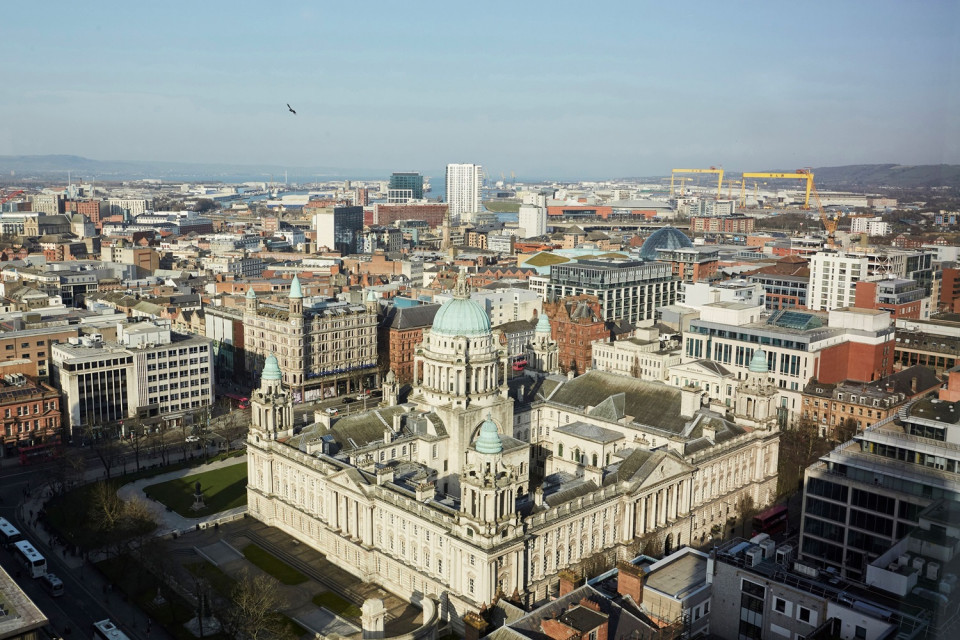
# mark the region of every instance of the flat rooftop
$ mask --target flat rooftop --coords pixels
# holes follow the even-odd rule
[[[692,552],[689,552],[661,566],[657,566],[649,573],[645,585],[649,587],[674,598],[682,599],[693,590],[698,588],[706,583],[707,558]]]

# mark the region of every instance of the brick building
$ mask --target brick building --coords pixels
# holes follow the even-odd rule
[[[924,289],[921,284],[909,279],[889,279],[873,281],[860,281],[855,284],[855,307],[869,309],[878,309],[889,312],[893,320],[900,318],[920,319],[924,317],[924,309],[929,306],[924,304]]]
[[[956,313],[960,312],[960,267],[954,266],[944,266],[942,269],[942,278],[940,287],[939,302],[939,310],[943,311]]]
[[[28,447],[60,442],[61,429],[60,394],[53,386],[22,374],[8,374],[0,378],[0,417],[3,421],[3,445],[0,456],[7,458]]]
[[[554,303],[544,303],[544,311],[550,320],[552,331],[552,337],[558,344],[560,369],[564,372],[573,371],[578,374],[586,371],[592,365],[592,342],[609,339],[610,333],[603,318],[602,309],[596,296],[581,294],[564,298]]]
[[[389,225],[402,220],[423,220],[432,228],[441,227],[449,206],[444,203],[410,203],[408,204],[375,204],[373,212],[373,223],[379,225]]]
[[[836,440],[845,441],[868,426],[893,414],[903,404],[937,389],[941,383],[934,370],[924,366],[914,366],[871,383],[848,381],[836,383],[822,383],[813,378],[805,387],[803,393],[803,416],[818,425],[821,436]],[[849,420],[850,424],[846,432],[845,425]]]
[[[692,216],[690,219],[690,231],[694,233],[716,233],[745,234],[754,232],[755,220],[753,217],[738,215],[731,215],[729,216]]]
[[[791,255],[782,258],[775,263],[743,274],[748,281],[761,284],[765,291],[765,304],[767,310],[775,310],[793,308],[806,308],[809,285],[810,272],[807,259],[797,255]]]
[[[67,343],[69,339],[78,337],[79,331],[78,326],[55,326],[51,327],[6,331],[0,332],[0,363],[4,360],[28,360],[32,366],[26,373],[31,376],[46,377],[49,371],[50,355],[50,346],[56,343]]]
[[[398,307],[393,305],[386,308],[379,324],[377,339],[380,371],[385,372],[393,369],[398,384],[402,385],[412,383],[414,379],[413,370],[415,353],[418,345],[422,342],[424,329],[431,327],[435,316],[441,305],[437,304]]]

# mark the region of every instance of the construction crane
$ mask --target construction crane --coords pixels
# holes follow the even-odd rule
[[[721,197],[722,191],[724,170],[721,168],[711,167],[708,169],[672,169],[671,180],[671,197],[674,193],[673,184],[673,178],[676,173],[689,173],[700,174],[709,173],[718,175],[718,179],[717,198]]]
[[[15,198],[24,192],[23,190],[18,190],[11,193],[0,198],[0,206]]]
[[[803,209],[809,209],[809,203],[811,191],[813,187],[813,173],[808,170],[801,169],[793,173],[748,172],[742,174],[742,179],[751,178],[786,179],[798,179],[806,181],[806,189]]]
[[[813,181],[813,174],[808,170],[797,170],[810,176],[809,187],[814,197],[821,221],[827,233],[828,243],[829,246],[835,246],[835,234],[842,217],[842,212],[837,214],[835,218],[828,217],[822,205],[822,203]]]
[[[679,193],[681,196],[686,195],[685,191],[685,187],[686,181],[692,179],[692,178],[686,176],[682,176],[676,179],[680,181],[680,188]],[[670,194],[672,198],[674,195],[674,178],[672,175],[670,179],[664,178],[662,179],[663,183],[669,180],[671,184],[670,189]]]

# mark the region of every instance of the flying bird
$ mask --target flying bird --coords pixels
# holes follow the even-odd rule
[[[296,115],[297,113],[289,104],[288,102],[287,105],[288,109],[292,114]]]

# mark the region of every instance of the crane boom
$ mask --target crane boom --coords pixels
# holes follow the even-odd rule
[[[11,200],[16,197],[23,193],[23,190],[18,190],[0,198],[0,206]]]
[[[674,193],[673,182],[674,175],[678,173],[696,173],[694,174],[707,173],[718,174],[718,183],[717,198],[721,197],[723,181],[724,170],[721,168],[710,167],[709,169],[672,169],[671,178],[671,197]]]
[[[806,190],[803,208],[809,210],[809,204],[810,196],[813,185],[813,173],[806,170],[798,170],[793,173],[763,172],[746,172],[742,174],[742,178],[792,179],[800,179],[806,181]]]

